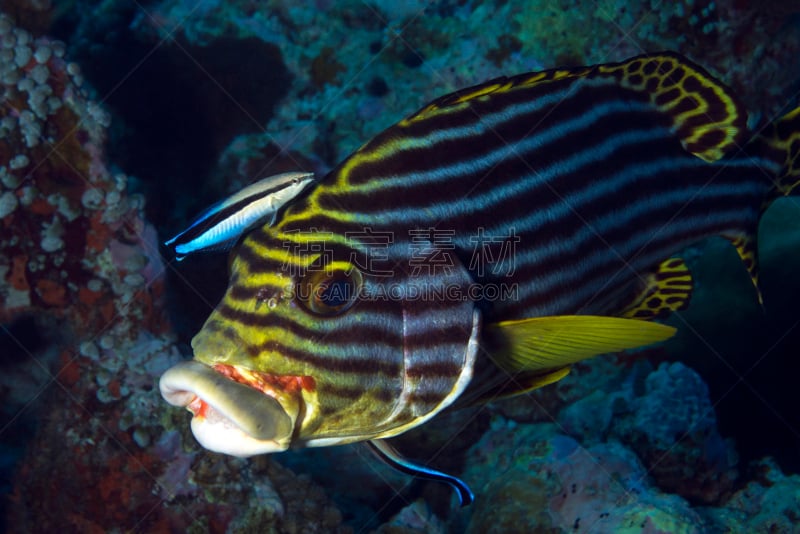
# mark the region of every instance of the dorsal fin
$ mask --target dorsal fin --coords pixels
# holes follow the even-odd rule
[[[747,127],[747,114],[745,109],[724,85],[699,66],[680,55],[669,52],[634,57],[621,63],[597,66],[597,73],[613,75],[625,87],[649,94],[652,103],[672,118],[674,129],[686,150],[708,162],[716,161],[740,146]]]
[[[727,87],[702,68],[680,55],[672,51],[638,56],[619,63],[602,64],[588,67],[561,68],[523,74],[511,77],[502,77],[440,97],[413,115],[400,122],[401,127],[469,106],[470,101],[541,84],[576,78],[611,78],[622,87],[647,95],[654,106],[671,118],[673,129],[687,151],[706,161],[716,161],[739,146],[746,131],[747,115],[745,108],[731,94]]]
[[[399,126],[406,126],[421,121],[427,120],[437,115],[468,106],[471,100],[497,92],[499,90],[506,90],[512,87],[513,83],[511,78],[504,77],[500,77],[463,89],[442,96],[432,101],[427,105],[410,116],[400,121]]]

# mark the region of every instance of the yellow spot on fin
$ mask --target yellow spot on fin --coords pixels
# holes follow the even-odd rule
[[[665,52],[655,54],[638,56],[620,63],[597,66],[598,74],[611,75],[618,79],[622,86],[649,94],[652,103],[672,118],[674,129],[686,150],[706,161],[716,161],[739,146],[746,131],[747,114],[745,109],[731,94],[728,88],[698,65],[675,53]]]
[[[758,279],[759,279],[756,243],[754,238],[747,234],[732,235],[723,235],[727,239],[733,244],[749,275],[757,294],[759,304],[763,306],[763,297],[759,285]]]
[[[464,91],[459,91],[450,95],[449,98],[452,99],[452,104],[458,104],[472,100],[489,94],[499,90],[504,86],[505,79],[500,79],[487,82],[483,84],[469,88]]]
[[[519,75],[510,79],[512,83],[512,87],[531,87],[549,82],[558,81],[573,78],[580,78],[585,77],[595,71],[596,67],[586,66],[581,67],[552,69],[544,71]]]
[[[462,89],[442,96],[433,101],[422,109],[399,123],[400,126],[407,126],[413,123],[430,119],[438,115],[445,114],[466,107],[470,101],[478,98],[487,96],[498,91],[504,91],[512,86],[510,79],[504,77],[500,77],[480,84]]]
[[[559,369],[584,359],[601,354],[640,347],[664,340],[672,336],[676,329],[661,324],[626,318],[576,315],[572,316],[556,316],[498,322],[487,327],[487,335],[491,340],[492,352],[491,356],[495,363],[508,372],[529,372]]]
[[[400,125],[405,126],[420,121],[429,119],[469,105],[471,101],[481,98],[488,98],[520,88],[532,87],[544,83],[566,79],[584,77],[588,74],[594,72],[595,67],[583,66],[585,67],[551,69],[543,71],[521,74],[511,77],[499,77],[474,86],[465,88],[438,98],[413,115],[401,121]]]
[[[643,278],[642,289],[634,295],[629,304],[624,306],[620,316],[625,318],[646,319],[651,319],[665,316],[669,313],[683,309],[687,307],[693,290],[693,281],[689,270],[682,258],[670,258],[657,266],[655,270],[647,274]]]

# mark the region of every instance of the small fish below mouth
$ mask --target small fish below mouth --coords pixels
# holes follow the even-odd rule
[[[294,425],[292,419],[276,399],[248,385],[232,380],[211,367],[196,361],[188,361],[177,364],[162,375],[159,385],[162,396],[169,404],[189,409],[193,415],[191,426],[193,434],[203,447],[216,452],[242,457],[285,450],[290,442]]]

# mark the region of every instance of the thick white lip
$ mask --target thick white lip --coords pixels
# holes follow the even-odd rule
[[[190,408],[194,415],[191,425],[193,434],[203,447],[213,451],[240,457],[281,451],[288,448],[293,430],[293,421],[277,400],[255,389],[229,379],[205,365],[196,361],[188,361],[177,364],[162,375],[158,384],[163,398],[171,405]],[[196,412],[205,403],[202,415]]]

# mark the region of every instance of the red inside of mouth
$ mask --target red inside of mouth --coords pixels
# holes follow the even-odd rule
[[[192,412],[194,416],[206,417],[206,413],[208,408],[208,404],[203,401],[200,397],[195,396],[195,397],[186,407]]]
[[[292,395],[305,391],[310,392],[315,390],[316,384],[313,377],[307,376],[275,375],[260,371],[248,370],[248,376],[244,376],[239,370],[232,366],[224,364],[216,364],[212,366],[214,370],[232,380],[257,389],[268,395],[273,396],[273,392],[277,390],[283,391]]]

